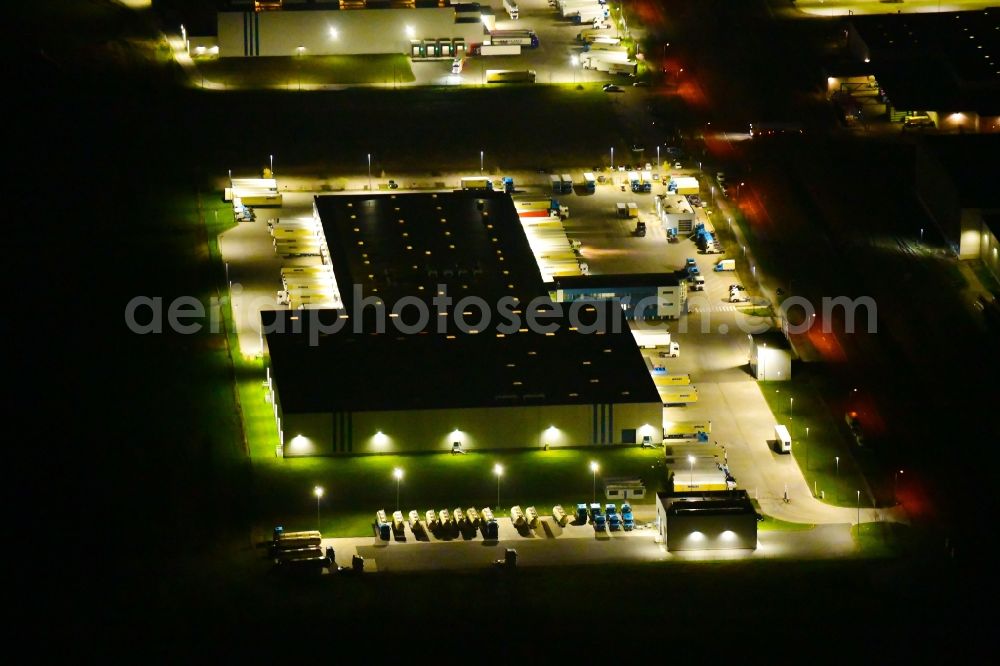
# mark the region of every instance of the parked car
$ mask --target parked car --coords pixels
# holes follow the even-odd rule
[[[649,86],[649,82],[647,81],[637,81],[632,84],[635,87],[647,87]]]
[[[702,201],[698,195],[688,195],[688,200],[691,205],[695,207],[699,207],[703,205]]]
[[[742,285],[734,283],[729,286],[729,289],[731,293],[735,291],[746,291],[745,289]]]
[[[613,84],[608,84],[603,87],[603,91],[611,93],[619,93],[623,92],[623,89],[617,85]]]

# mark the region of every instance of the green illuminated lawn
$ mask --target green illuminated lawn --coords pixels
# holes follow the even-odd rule
[[[512,505],[536,506],[540,514],[548,514],[557,502],[572,512],[577,502],[591,502],[593,478],[588,466],[591,459],[601,464],[597,479],[598,501],[603,502],[602,476],[639,476],[646,482],[648,503],[665,484],[661,451],[633,447],[623,448],[482,452],[454,455],[448,453],[274,460],[254,460],[254,480],[260,508],[257,537],[267,537],[275,523],[290,529],[314,529],[316,524],[316,502],[311,490],[318,484],[326,489],[321,508],[323,534],[333,536],[363,536],[371,533],[370,524],[378,508],[391,513],[395,508],[396,484],[391,472],[398,466],[405,471],[400,486],[400,509],[406,514],[414,508],[423,516],[426,510],[497,506],[497,479],[492,470],[497,462],[505,467],[500,486],[500,506],[505,516]]]
[[[277,88],[296,89],[320,85],[379,84],[407,83],[415,80],[408,58],[402,55],[386,54],[382,55],[344,56],[225,58],[196,61],[197,72],[204,76],[204,80],[234,88]]]
[[[810,488],[825,492],[824,502],[838,506],[855,507],[857,502],[857,489],[862,491],[862,506],[870,506],[867,488],[853,451],[842,435],[840,429],[821,400],[817,391],[800,379],[787,382],[760,382],[760,387],[777,422],[787,424],[794,443],[792,453]],[[791,420],[790,416],[790,399],[795,399],[791,403]]]

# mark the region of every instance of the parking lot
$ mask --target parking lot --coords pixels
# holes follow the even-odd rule
[[[540,40],[537,48],[523,48],[520,56],[474,56],[467,59],[465,70],[459,75],[451,75],[451,60],[417,61],[413,63],[413,71],[416,78],[414,85],[485,85],[485,70],[492,69],[535,70],[537,83],[576,83],[602,81],[611,78],[607,73],[584,69],[571,63],[573,56],[579,57],[582,51],[582,43],[576,40],[577,34],[591,25],[575,25],[560,16],[559,12],[545,0],[519,0],[519,20],[511,20],[501,5],[496,6],[496,30],[533,30]],[[613,77],[621,80],[623,85],[630,85],[630,80],[623,77]]]

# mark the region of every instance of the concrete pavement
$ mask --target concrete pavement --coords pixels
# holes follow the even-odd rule
[[[528,536],[519,536],[508,519],[500,519],[501,539],[495,542],[484,542],[478,533],[474,538],[427,542],[418,540],[406,529],[407,541],[382,541],[374,537],[323,539],[322,548],[333,547],[338,567],[350,567],[355,555],[363,557],[367,571],[412,571],[478,569],[490,567],[494,561],[503,559],[507,547],[518,551],[518,566],[551,566],[612,563],[617,562],[654,562],[778,558],[832,558],[856,555],[858,551],[847,524],[825,525],[802,531],[763,531],[758,534],[757,550],[692,551],[670,552],[658,540],[656,529],[649,528],[632,531],[596,534],[590,525],[558,527],[549,519],[542,519],[543,526]]]

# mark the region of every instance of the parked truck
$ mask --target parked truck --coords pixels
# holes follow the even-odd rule
[[[466,190],[492,190],[493,186],[492,182],[488,177],[482,176],[478,176],[474,177],[462,177],[460,180],[461,189]]]
[[[593,25],[598,21],[602,21],[608,19],[610,15],[606,7],[602,5],[595,6],[594,5],[579,8],[576,13],[569,16],[573,24],[578,25]]]
[[[621,508],[622,526],[625,531],[632,531],[635,526],[632,509],[629,503],[622,503]]]
[[[731,259],[723,259],[718,261],[713,270],[716,272],[727,271],[735,271],[735,260]]]
[[[619,531],[621,528],[621,518],[614,503],[606,503],[606,513],[610,531]]]
[[[700,438],[699,436],[711,433],[711,421],[704,420],[700,421],[695,420],[693,421],[667,421],[664,425],[664,437],[670,439],[693,439]]]
[[[480,46],[479,55],[484,56],[521,55],[521,46],[516,44],[484,44]],[[491,82],[488,78],[488,82]]]
[[[585,191],[589,193],[596,193],[596,178],[592,172],[584,172],[583,177]]]
[[[570,174],[561,174],[560,178],[562,186],[562,193],[573,193],[573,183],[572,178]]]
[[[490,45],[519,45],[523,47],[534,48],[538,47],[539,41],[535,32],[530,30],[511,30],[507,31],[494,31],[490,32]]]
[[[600,503],[590,503],[590,515],[591,521],[596,531],[605,531],[607,527],[606,518],[602,511]]]

